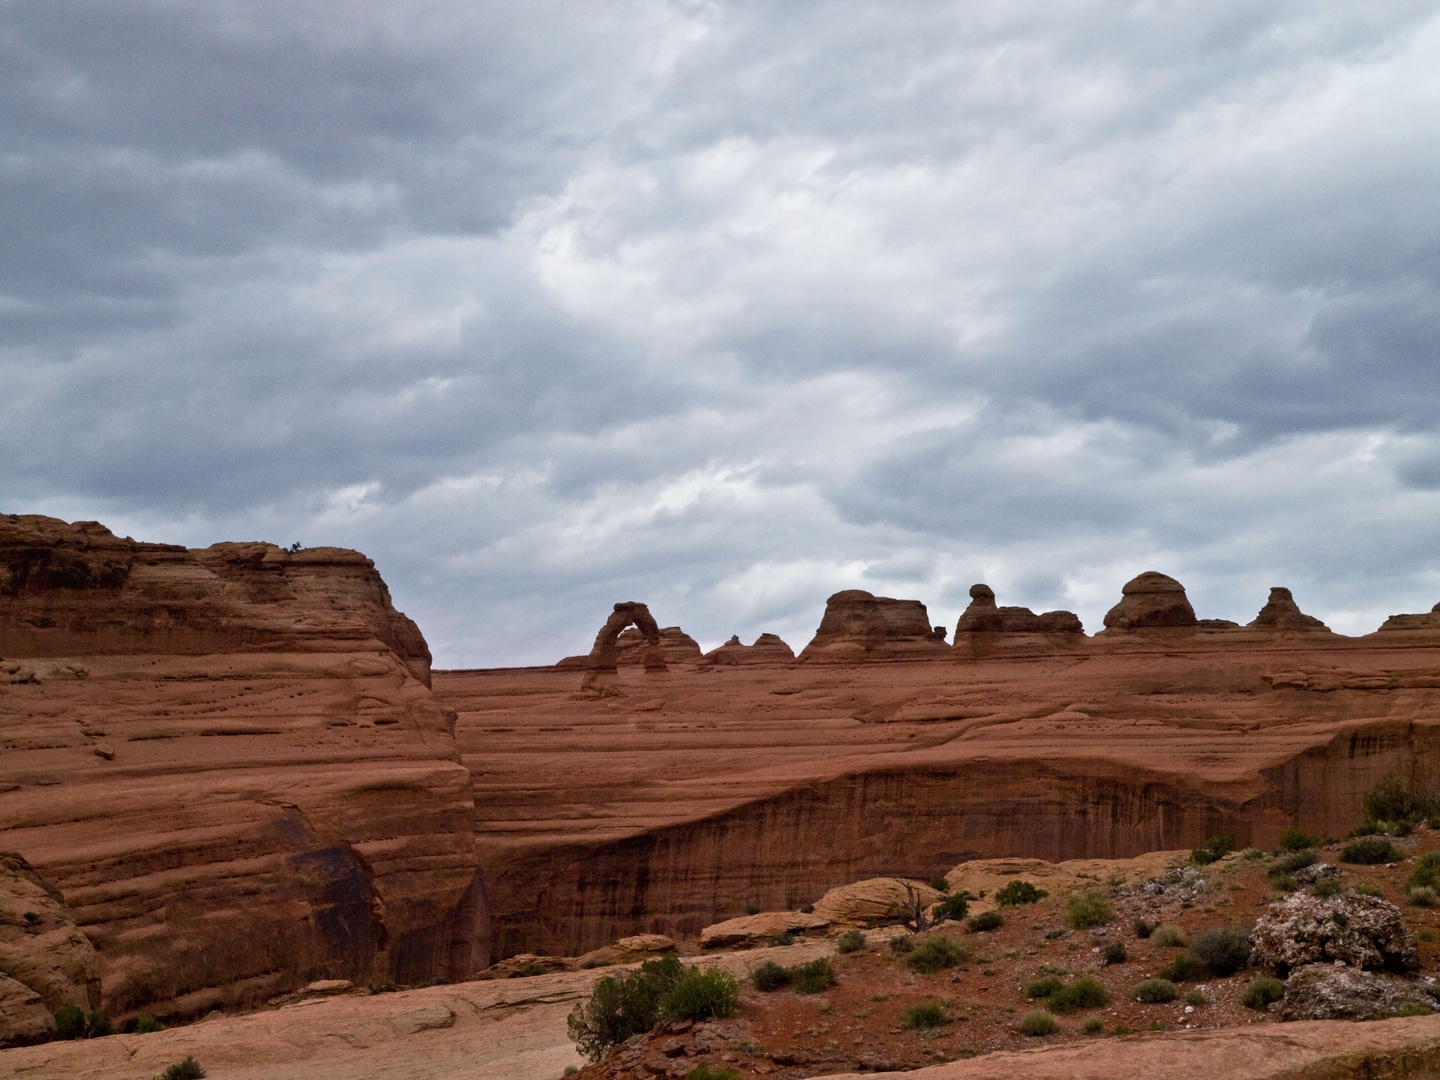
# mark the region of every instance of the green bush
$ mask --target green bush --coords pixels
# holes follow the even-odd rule
[[[1413,788],[1396,774],[1390,774],[1383,778],[1363,796],[1362,804],[1367,821],[1391,823],[1415,823],[1431,814],[1436,809],[1436,799],[1429,791]]]
[[[836,942],[837,953],[846,954],[862,950],[866,947],[866,940],[863,934],[857,930],[850,930],[840,935]]]
[[[1185,996],[1185,1003],[1193,1007],[1200,1007],[1208,1004],[1204,991],[1198,988],[1194,988]]]
[[[1174,982],[1190,981],[1197,977],[1204,969],[1204,965],[1188,953],[1182,953],[1177,955],[1157,973],[1160,978]]]
[[[55,1011],[56,1033],[57,1040],[73,1040],[83,1038],[85,1034],[85,1015],[83,1010],[74,1005],[64,1005]]]
[[[789,973],[791,985],[798,994],[807,995],[821,992],[838,983],[828,960],[821,958],[813,961],[795,966],[789,969]]]
[[[690,967],[661,999],[660,1010],[665,1017],[678,1020],[701,1021],[716,1018],[724,1019],[734,1014],[738,1001],[738,985],[733,976],[718,968],[699,969]],[[796,982],[796,972],[801,969],[791,969],[792,984]],[[828,961],[821,960],[815,963],[824,964],[827,974],[829,970]],[[801,965],[806,968],[813,965]]]
[[[953,895],[947,897],[936,906],[933,917],[933,922],[937,924],[949,920],[958,921],[963,920],[968,912],[968,899],[963,895]]]
[[[1353,840],[1345,845],[1340,854],[1340,861],[1351,864],[1372,865],[1398,861],[1405,856],[1387,838],[1376,836],[1368,836]]]
[[[1191,950],[1195,957],[1219,977],[1228,977],[1248,965],[1251,949],[1248,932],[1235,927],[1209,929],[1199,934],[1192,943]]]
[[[931,887],[943,894],[949,893],[950,887],[946,878],[942,875],[931,880]]]
[[[1041,1009],[1028,1012],[1022,1018],[1019,1024],[1019,1031],[1024,1035],[1034,1037],[1047,1036],[1055,1033],[1058,1029],[1058,1025],[1052,1014],[1045,1010]]]
[[[1072,896],[1067,905],[1066,913],[1067,921],[1073,929],[1087,929],[1104,925],[1110,921],[1113,914],[1110,902],[1100,893],[1087,893]]]
[[[1306,849],[1281,856],[1268,870],[1269,876],[1273,878],[1292,873],[1297,870],[1312,865],[1318,861],[1318,853],[1312,849]]]
[[[1204,847],[1191,852],[1191,860],[1198,865],[1207,865],[1215,862],[1222,858],[1233,850],[1233,838],[1223,835],[1211,836]]]
[[[921,1002],[907,1008],[901,1015],[901,1027],[913,1030],[930,1030],[944,1025],[947,1021],[941,1006],[933,1002]]]
[[[86,1015],[87,1037],[96,1038],[113,1035],[115,1031],[112,1021],[103,1011],[96,1009]]]
[[[1137,916],[1134,920],[1132,925],[1137,938],[1144,939],[1148,939],[1158,924],[1154,924],[1147,921],[1142,917]]]
[[[1321,845],[1318,838],[1297,827],[1291,827],[1282,836],[1278,845],[1282,850],[1293,852],[1317,848]]]
[[[740,1073],[735,1068],[717,1067],[713,1068],[707,1064],[702,1064],[684,1074],[684,1080],[741,1080]]]
[[[167,1067],[160,1075],[159,1080],[203,1080],[207,1074],[194,1057],[188,1055],[184,1059]]]
[[[1154,1004],[1167,1003],[1174,1000],[1178,997],[1178,989],[1174,983],[1162,978],[1151,978],[1143,980],[1132,989],[1132,998],[1140,1003]]]
[[[663,1015],[662,1002],[688,971],[676,956],[670,955],[641,964],[638,970],[604,977],[597,982],[588,1001],[578,1003],[566,1019],[569,1034],[579,1050],[593,1061],[599,1061],[611,1047],[633,1036],[650,1031]]]
[[[1086,1034],[1098,1034],[1104,1030],[1104,1021],[1100,1016],[1092,1016],[1086,1018],[1083,1025],[1083,1029]]]
[[[1407,887],[1423,887],[1435,890],[1440,890],[1440,852],[1431,852],[1420,857],[1417,861],[1414,869],[1407,879]]]
[[[1103,950],[1102,955],[1103,962],[1108,966],[1125,963],[1129,957],[1125,944],[1120,941],[1110,942]]]
[[[1104,1007],[1109,1001],[1109,994],[1105,987],[1099,980],[1089,977],[1082,977],[1067,985],[1061,987],[1049,996],[1049,1009],[1062,1014],[1070,1014],[1084,1009]]]
[[[890,947],[893,953],[897,955],[904,955],[910,953],[915,947],[915,940],[913,936],[908,934],[902,934],[890,939]]]
[[[1027,983],[1024,990],[1025,996],[1029,998],[1048,998],[1064,985],[1059,978],[1052,977],[1044,977]]]
[[[1270,1004],[1280,1001],[1284,997],[1285,989],[1284,984],[1278,979],[1267,977],[1254,979],[1247,989],[1242,999],[1242,1003],[1245,1007],[1261,1011],[1266,1010]]]
[[[767,961],[751,971],[751,979],[756,988],[762,992],[772,992],[790,984],[791,976],[789,970],[772,961]]]
[[[1036,903],[1049,895],[1047,891],[1039,889],[1031,883],[1016,879],[1009,882],[996,893],[995,900],[1002,906],[1018,906]]]
[[[136,1034],[146,1034],[153,1033],[165,1030],[165,1026],[154,1017],[147,1014],[140,1014],[136,1019],[134,1030]]]
[[[1170,948],[1183,947],[1187,944],[1187,938],[1182,928],[1172,924],[1160,924],[1154,927],[1150,936],[1150,940],[1157,945]]]
[[[972,932],[986,932],[994,930],[1003,925],[1004,919],[998,910],[991,910],[976,915],[967,921],[966,926]]]
[[[1319,877],[1313,884],[1310,891],[1312,896],[1323,898],[1336,895],[1342,891],[1342,886],[1336,877]]]
[[[1435,888],[1428,886],[1410,886],[1405,893],[1410,904],[1421,907],[1433,907],[1440,899],[1440,893]]]
[[[968,951],[964,944],[952,938],[937,934],[927,936],[920,941],[906,959],[906,964],[912,971],[922,974],[934,974],[947,969],[956,967],[967,959]]]

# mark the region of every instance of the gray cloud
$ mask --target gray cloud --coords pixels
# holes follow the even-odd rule
[[[829,591],[854,586],[927,600],[935,621],[953,624],[973,580],[988,579],[1008,602],[1077,609],[1093,630],[1127,576],[1154,566],[1185,579],[1202,614],[1249,619],[1271,584],[1290,584],[1305,607],[1352,633],[1438,598],[1440,293],[1440,99],[1432,73],[1440,26],[1433,2],[1368,9],[1280,0],[1183,8],[1130,5],[644,2],[598,5],[79,2],[0,0],[0,507],[107,520],[122,533],[194,543],[249,537],[356,545],[373,555],[446,664],[542,662],[583,648],[614,599],[639,598],[710,643],[771,630],[803,645]]]

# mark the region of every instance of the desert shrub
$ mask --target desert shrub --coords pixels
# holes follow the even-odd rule
[[[1103,962],[1108,966],[1125,963],[1129,957],[1125,944],[1120,941],[1110,942],[1103,950],[1102,955]]]
[[[1280,849],[1289,852],[1295,852],[1318,848],[1321,840],[1297,827],[1291,827],[1282,836],[1279,843]]]
[[[1222,858],[1233,850],[1233,838],[1225,835],[1217,835],[1209,838],[1204,848],[1192,850],[1191,860],[1198,865],[1207,865],[1215,862]]]
[[[1067,921],[1073,929],[1086,929],[1103,925],[1111,920],[1113,914],[1110,902],[1103,895],[1096,893],[1086,893],[1072,896],[1067,905],[1066,913]]]
[[[933,1002],[922,1002],[911,1006],[904,1011],[901,1016],[901,1027],[913,1030],[928,1030],[943,1026],[946,1022],[946,1018],[940,1005]]]
[[[1367,821],[1390,823],[1413,823],[1426,818],[1436,809],[1436,800],[1433,794],[1426,790],[1412,787],[1394,773],[1383,778],[1363,796],[1362,804]]]
[[[1384,1018],[1423,1016],[1433,1015],[1434,1011],[1431,1007],[1418,1002],[1410,1002],[1391,1012],[1384,1014]]]
[[[1407,898],[1410,904],[1422,907],[1430,907],[1435,905],[1440,896],[1434,888],[1427,886],[1412,886],[1407,889]]]
[[[997,909],[978,914],[967,921],[966,926],[972,932],[985,932],[995,930],[1003,924],[1003,917]]]
[[[741,908],[746,916],[752,916],[760,913],[762,909],[759,905],[752,901],[746,901]]]
[[[1358,894],[1384,898],[1384,893],[1377,888],[1366,883],[1361,883],[1352,887],[1352,891]]]
[[[740,1073],[736,1069],[725,1067],[712,1067],[707,1064],[702,1064],[684,1074],[684,1080],[741,1080]]]
[[[1271,886],[1282,892],[1292,892],[1299,887],[1293,877],[1289,874],[1282,874],[1271,878]]]
[[[807,995],[821,992],[838,983],[828,960],[821,958],[813,961],[795,966],[789,969],[790,983],[797,993]]]
[[[86,1028],[84,1011],[75,1005],[64,1005],[55,1011],[56,1031],[56,1038],[63,1040],[74,1040],[84,1037]]]
[[[958,921],[963,920],[968,912],[968,899],[963,895],[953,895],[947,897],[937,905],[932,919],[936,924],[949,920]]]
[[[1312,886],[1310,891],[1312,895],[1318,898],[1323,898],[1336,895],[1342,891],[1342,887],[1338,879],[1334,877],[1321,877],[1316,880]]]
[[[679,1020],[701,1021],[716,1018],[726,1018],[734,1014],[738,1001],[738,986],[733,976],[718,968],[688,968],[661,999],[660,1010],[664,1016]],[[796,972],[801,969],[791,969],[792,985],[796,982]],[[824,964],[827,974],[829,970],[828,961],[820,960],[814,963]],[[806,968],[814,965],[801,965]]]
[[[1149,978],[1142,981],[1133,988],[1131,996],[1135,1000],[1142,1003],[1153,1004],[1167,1003],[1174,1000],[1178,997],[1178,989],[1174,983],[1162,978]]]
[[[1060,979],[1053,977],[1044,977],[1027,983],[1024,991],[1026,998],[1048,998],[1064,986]]]
[[[638,970],[605,977],[597,982],[589,999],[576,1005],[567,1019],[569,1034],[579,1050],[592,1060],[597,1061],[613,1046],[633,1036],[651,1030],[663,1015],[662,1002],[688,971],[676,956],[671,955],[643,963]]]
[[[1227,977],[1244,968],[1248,962],[1251,949],[1248,932],[1235,927],[1209,929],[1197,935],[1191,947],[1192,954],[1217,976]]]
[[[1025,1013],[1019,1024],[1019,1031],[1024,1035],[1034,1037],[1047,1036],[1055,1033],[1058,1029],[1058,1025],[1052,1014],[1042,1008]]]
[[[1035,903],[1048,896],[1048,892],[1040,889],[1028,882],[1016,879],[1009,882],[996,892],[995,899],[1002,906],[1018,906]]]
[[[900,955],[904,955],[910,953],[915,947],[915,940],[913,936],[907,934],[903,934],[890,939],[890,947],[893,953]]]
[[[140,1014],[136,1019],[134,1030],[136,1034],[144,1034],[153,1033],[165,1030],[165,1026],[154,1017],[147,1014]]]
[[[1097,1034],[1103,1031],[1104,1027],[1104,1022],[1101,1017],[1092,1015],[1085,1020],[1083,1026],[1083,1031],[1087,1034]]]
[[[1109,994],[1102,982],[1090,977],[1082,977],[1067,985],[1061,987],[1049,996],[1049,1008],[1058,1013],[1069,1014],[1085,1009],[1102,1007],[1109,1003]]]
[[[1204,964],[1188,953],[1182,953],[1177,955],[1157,973],[1159,978],[1173,982],[1190,981],[1197,977],[1204,969]]]
[[[1318,853],[1311,848],[1287,854],[1277,859],[1275,863],[1270,866],[1268,873],[1272,878],[1291,873],[1304,867],[1312,865],[1318,861]]]
[[[1184,999],[1186,1004],[1196,1008],[1208,1004],[1204,991],[1198,988],[1191,990]]]
[[[1147,921],[1142,917],[1138,916],[1134,920],[1132,925],[1135,935],[1141,939],[1148,939],[1158,924],[1154,924]]]
[[[946,878],[942,875],[932,879],[930,886],[943,894],[949,893],[950,887]]]
[[[912,971],[922,974],[934,974],[940,971],[955,967],[964,962],[968,956],[968,951],[964,944],[952,938],[937,934],[927,936],[921,940],[906,958],[906,964]]]
[[[1150,936],[1151,941],[1160,946],[1171,948],[1184,947],[1187,943],[1187,938],[1182,928],[1172,924],[1159,924],[1154,927]]]
[[[1407,885],[1413,887],[1427,887],[1433,890],[1440,890],[1440,852],[1431,852],[1420,857],[1417,861],[1414,869],[1407,879]]]
[[[751,979],[756,988],[762,992],[772,992],[790,984],[791,978],[789,970],[772,961],[767,961],[754,969],[751,973]]]
[[[203,1080],[207,1074],[194,1057],[188,1055],[184,1059],[167,1067],[160,1075],[159,1080]]]
[[[837,953],[844,954],[862,950],[866,947],[866,940],[863,934],[857,930],[851,930],[840,935],[836,942]]]
[[[1372,865],[1397,861],[1404,856],[1388,839],[1378,836],[1368,836],[1352,840],[1343,847],[1340,856],[1340,861],[1351,864]]]
[[[1267,977],[1254,979],[1245,992],[1241,1002],[1245,1007],[1262,1011],[1283,998],[1285,991],[1284,984],[1278,979]]]

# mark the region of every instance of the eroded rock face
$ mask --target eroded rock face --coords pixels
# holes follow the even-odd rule
[[[961,616],[956,628],[956,642],[959,643],[961,635],[979,633],[1083,634],[1083,625],[1074,613],[1066,611],[1051,611],[1036,615],[1030,608],[1009,606],[998,607],[993,589],[984,584],[976,584],[970,588],[971,603]]]
[[[699,644],[678,626],[660,628],[658,632],[658,646],[661,657],[665,664],[678,663],[694,663],[702,658]],[[616,665],[635,664],[644,665],[649,643],[644,633],[637,627],[632,626],[621,632],[616,641]]]
[[[101,999],[101,964],[90,941],[79,931],[59,891],[42,879],[21,855],[13,852],[0,852],[0,970],[35,992],[50,1013],[66,1004],[89,1010],[99,1006]]]
[[[640,639],[632,648],[646,670],[663,671],[667,668],[660,649],[660,629],[645,603],[633,602],[615,603],[612,613],[598,633],[585,665],[587,671],[596,674],[617,672],[620,659],[619,642],[622,632],[633,625],[637,631]]]
[[[1300,967],[1290,973],[1280,1011],[1281,1020],[1376,1020],[1407,1005],[1421,1004],[1433,1010],[1438,1004],[1428,993],[1423,983],[1399,975],[1365,970],[1345,965],[1315,963]]]
[[[409,981],[466,975],[486,962],[488,911],[474,853],[472,784],[453,743],[454,715],[437,705],[428,688],[429,652],[414,625],[397,612],[370,560],[356,552],[326,548],[292,553],[267,544],[220,544],[200,551],[117,539],[100,525],[24,516],[0,521],[0,651],[23,668],[0,695],[0,819],[7,823],[6,841],[65,896],[76,923],[100,952],[104,1008],[118,1018],[142,1010],[175,1020],[220,1008],[251,1006],[320,978]]]
[[[1351,892],[1321,898],[1297,892],[1270,906],[1266,914],[1259,919],[1251,935],[1252,962],[1273,968],[1281,974],[1310,964],[1340,962],[1356,968],[1402,971],[1415,967],[1417,960],[1415,937],[1405,928],[1399,908],[1382,898]]]
[[[1198,621],[1186,595],[1184,587],[1175,579],[1154,571],[1148,571],[1137,576],[1123,586],[1121,601],[1107,612],[1103,623],[1108,630],[1125,631],[1158,628],[1194,627]]]
[[[706,654],[703,659],[706,664],[721,666],[735,666],[755,664],[787,664],[795,661],[795,653],[778,635],[763,632],[751,646],[743,645],[738,636],[733,636],[723,645]]]
[[[1440,628],[1440,603],[1437,603],[1428,613],[1418,614],[1399,614],[1391,616],[1380,626],[1379,631],[1435,630]]]
[[[1268,601],[1252,622],[1248,624],[1248,628],[1330,633],[1329,629],[1321,620],[1305,614],[1300,610],[1288,588],[1272,586]]]
[[[852,660],[870,658],[934,655],[948,648],[944,640],[944,628],[931,626],[926,606],[919,601],[877,597],[863,590],[847,590],[832,595],[827,601],[826,610],[815,636],[800,654],[800,660]]]

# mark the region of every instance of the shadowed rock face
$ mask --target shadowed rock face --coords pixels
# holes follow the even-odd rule
[[[1107,612],[1103,622],[1107,630],[1125,631],[1155,628],[1193,627],[1197,624],[1195,613],[1186,596],[1184,588],[1178,581],[1158,572],[1150,571],[1142,574],[1123,585],[1121,601]]]
[[[429,693],[429,652],[415,625],[396,611],[371,561],[356,552],[327,548],[292,553],[267,544],[222,544],[200,551],[117,539],[100,525],[29,516],[0,520],[0,651],[15,668],[0,691],[0,814],[5,842],[62,892],[78,926],[100,951],[105,1009],[118,1017],[142,1010],[173,1018],[251,1004],[323,977],[414,980],[467,974],[485,952],[488,910],[474,855],[471,781],[455,750],[453,720]]]
[[[933,655],[948,648],[944,640],[944,628],[932,627],[925,605],[919,601],[877,597],[863,590],[847,590],[832,595],[827,601],[826,610],[815,636],[800,654],[800,660],[834,660],[842,662],[857,659]]]
[[[1248,628],[1299,631],[1321,632],[1330,633],[1329,629],[1321,620],[1305,614],[1300,610],[1288,588],[1272,586],[1268,601],[1252,622],[1248,624]]]
[[[697,642],[677,626],[660,628],[658,634],[658,646],[662,660],[666,663],[692,663],[700,660],[702,653]],[[642,631],[635,626],[622,631],[616,641],[617,664],[644,664],[649,642]]]
[[[979,633],[1010,633],[1083,634],[1083,625],[1074,613],[1066,611],[1052,611],[1037,615],[1030,609],[1023,607],[997,607],[993,590],[985,584],[976,584],[970,589],[971,602],[960,618],[956,628],[956,644],[960,641],[961,635]]]
[[[622,631],[633,625],[643,641],[634,643],[632,650],[639,653],[640,660],[646,670],[663,671],[667,668],[660,649],[660,629],[645,604],[637,602],[624,602],[615,604],[611,615],[599,632],[585,665],[588,671],[594,673],[616,673],[620,659],[619,641]]]

